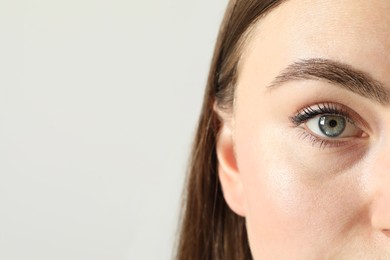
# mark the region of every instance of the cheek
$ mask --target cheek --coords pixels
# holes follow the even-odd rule
[[[319,156],[313,156],[314,147],[308,148],[300,145],[301,140],[295,135],[289,135],[284,129],[271,124],[261,128],[255,125],[247,125],[243,122],[238,122],[243,128],[236,131],[236,149],[238,166],[243,182],[245,202],[247,227],[251,246],[254,255],[265,257],[275,256],[275,253],[283,257],[294,255],[313,257],[315,253],[323,257],[328,252],[327,248],[336,247],[351,231],[351,226],[356,227],[365,221],[363,217],[364,206],[359,196],[359,178],[355,168],[344,169],[342,172],[329,161]]]
[[[280,143],[276,142],[264,131],[261,135],[268,136],[265,138],[256,140],[256,137],[246,140],[250,135],[243,137],[237,146],[237,159],[241,176],[243,181],[246,213],[246,218],[251,247],[255,255],[258,250],[262,256],[272,257],[263,254],[267,252],[279,252],[283,244],[289,252],[297,246],[298,241],[297,236],[302,236],[305,227],[304,223],[310,218],[307,214],[303,214],[308,208],[313,207],[315,198],[309,198],[304,195],[298,181],[294,176],[301,173],[303,167],[297,162],[288,159],[289,150],[280,147]]]

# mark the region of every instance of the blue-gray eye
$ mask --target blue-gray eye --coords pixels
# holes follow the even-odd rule
[[[321,114],[323,115],[318,115],[306,121],[305,125],[306,125],[307,130],[320,137],[331,138],[335,139],[336,138],[343,138],[357,136],[361,134],[362,130],[358,127],[350,120],[343,116],[339,115],[325,114]]]
[[[341,135],[344,131],[346,127],[346,120],[344,117],[336,115],[323,115],[319,118],[318,123],[319,129],[320,129],[322,133],[328,137],[336,137]]]

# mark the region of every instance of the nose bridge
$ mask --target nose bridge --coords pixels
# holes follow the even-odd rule
[[[371,215],[371,220],[373,228],[384,233],[386,236],[390,237],[390,138],[388,141],[382,140],[372,152],[370,161],[369,165],[371,165],[369,168],[370,184],[369,184],[372,196]]]

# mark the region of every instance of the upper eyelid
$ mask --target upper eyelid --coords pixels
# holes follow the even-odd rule
[[[313,118],[318,115],[327,114],[338,115],[343,116],[349,119],[352,119],[347,110],[337,106],[336,104],[328,103],[319,103],[319,104],[308,106],[303,108],[296,112],[295,116],[290,117],[290,120],[296,125],[302,124],[303,123],[312,118]]]
[[[360,128],[368,128],[366,121],[363,120],[362,117],[351,109],[345,106],[338,103],[330,102],[323,102],[307,106],[297,111],[294,115],[290,117],[291,122],[296,126],[300,125],[304,123],[308,120],[316,116],[326,114],[337,115],[345,117],[349,122],[355,125]]]
[[[305,107],[301,109],[301,110],[297,112],[297,115],[300,114],[312,115],[329,114],[341,115],[346,117],[350,117],[348,110],[342,106],[338,104],[326,102],[327,103],[321,103],[310,106]]]

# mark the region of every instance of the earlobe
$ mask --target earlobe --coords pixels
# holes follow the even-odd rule
[[[238,169],[234,149],[232,131],[230,125],[223,123],[219,134],[217,138],[217,143],[216,150],[218,161],[218,173],[222,188],[224,197],[227,203],[232,210],[237,214],[241,216],[245,216],[243,193],[242,183],[241,176]]]

